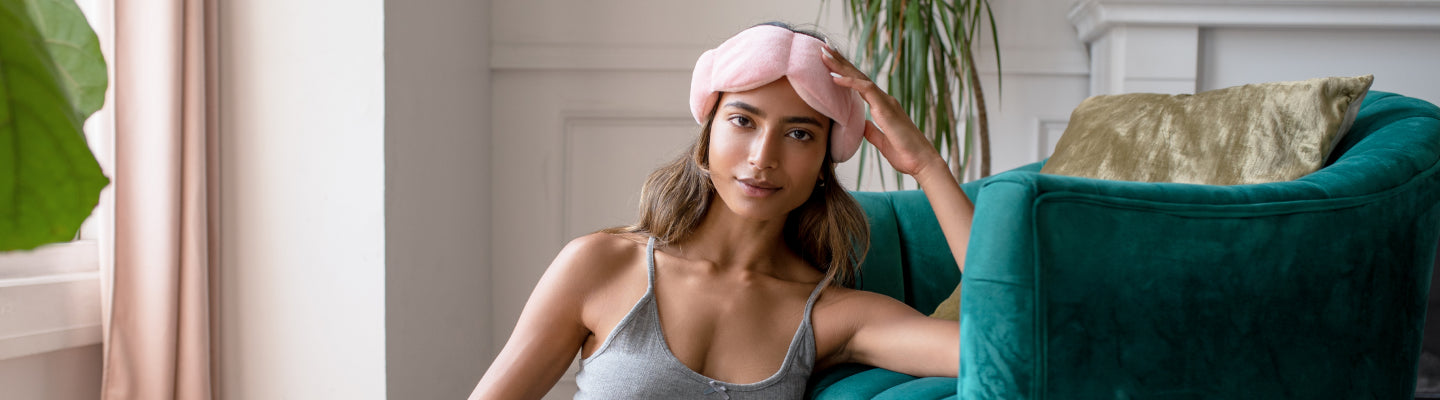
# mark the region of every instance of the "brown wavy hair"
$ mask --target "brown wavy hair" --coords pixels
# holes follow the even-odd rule
[[[845,190],[836,178],[835,165],[826,145],[827,152],[821,168],[821,180],[809,198],[787,216],[783,236],[788,247],[808,263],[824,272],[831,285],[849,286],[854,281],[869,245],[869,227],[863,212],[856,200]],[[708,171],[708,152],[715,108],[708,115],[697,140],[682,154],[650,174],[641,191],[638,221],[631,225],[602,230],[614,234],[640,234],[654,237],[662,244],[678,242],[688,237],[704,218],[716,193]]]

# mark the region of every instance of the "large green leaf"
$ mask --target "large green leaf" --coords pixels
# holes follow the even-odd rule
[[[45,41],[46,47],[57,67],[59,81],[63,86],[73,108],[78,112],[82,122],[102,107],[108,82],[106,63],[101,52],[98,37],[89,26],[85,16],[73,0],[26,0],[31,18]]]
[[[86,144],[82,129],[83,119],[99,108],[106,85],[105,68],[92,31],[74,5],[52,0],[35,1],[37,10],[32,11],[25,0],[0,0],[0,251],[31,249],[44,244],[70,240],[97,203],[100,190],[109,183]],[[37,25],[36,19],[43,21],[45,35]]]

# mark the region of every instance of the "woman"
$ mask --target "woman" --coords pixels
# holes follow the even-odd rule
[[[853,155],[863,135],[897,170],[915,177],[932,204],[958,263],[962,266],[973,209],[941,158],[894,101],[815,35],[772,23],[749,28],[699,58],[692,82],[691,109],[703,131],[689,151],[651,175],[643,188],[639,223],[579,237],[563,248],[534,290],[509,341],[473,392],[471,399],[541,398],[580,353],[579,398],[801,398],[811,371],[842,363],[863,363],[914,375],[956,376],[958,361],[958,324],[930,318],[884,295],[844,288],[868,245],[868,232],[860,208],[835,179],[834,165]],[[870,105],[873,123],[865,122],[862,101]]]

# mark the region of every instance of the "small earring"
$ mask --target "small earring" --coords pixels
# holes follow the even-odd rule
[[[825,181],[822,179],[821,179],[817,181],[817,186],[820,187],[824,187],[825,185]]]

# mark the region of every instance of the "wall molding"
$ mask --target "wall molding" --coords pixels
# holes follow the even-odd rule
[[[1081,45],[1071,49],[1002,47],[1001,52],[1002,69],[1005,76],[1074,76],[1085,77],[1090,74],[1089,65],[1090,56]],[[990,75],[996,73],[995,64],[995,56],[989,47],[980,47],[981,53],[976,56],[979,73]]]
[[[579,150],[574,143],[578,131],[586,127],[628,127],[641,126],[656,127],[691,126],[695,123],[689,116],[666,112],[652,112],[631,110],[625,111],[574,110],[561,111],[561,154],[558,171],[560,175],[559,202],[558,219],[556,243],[562,246],[573,238],[570,226],[573,221],[571,210],[573,205],[571,189],[574,184],[574,178],[570,172],[573,168],[574,152]],[[643,181],[635,183],[637,188]]]
[[[1320,27],[1416,29],[1429,29],[1440,28],[1440,0],[1411,0],[1407,1],[1385,0],[1081,0],[1074,3],[1069,14],[1069,19],[1079,32],[1080,40],[1087,43],[1093,41],[1114,27],[1124,25],[1168,25],[1214,27],[1250,27],[1295,28]]]
[[[490,65],[493,70],[583,70],[650,71],[688,71],[693,69],[695,61],[706,48],[702,46],[644,46],[609,44],[544,43],[507,43],[497,42],[492,44]]]
[[[1091,95],[1141,92],[1168,93],[1194,93],[1197,89],[1202,71],[1197,70],[1207,61],[1199,59],[1202,31],[1217,29],[1325,29],[1342,32],[1346,30],[1431,31],[1440,29],[1440,0],[1160,0],[1080,0],[1072,4],[1068,18],[1092,54],[1090,71]]]
[[[1051,155],[1053,148],[1050,143],[1058,141],[1068,126],[1068,118],[1064,117],[1039,117],[1034,120],[1034,130],[1033,134],[1035,147],[1034,159],[1030,162],[1037,162]]]
[[[524,71],[529,70],[552,71],[625,71],[688,72],[693,70],[695,61],[708,47],[701,45],[647,46],[613,44],[505,43],[493,43],[490,68],[499,71]],[[1063,49],[1046,48],[1002,47],[1002,67],[1006,75],[1046,75],[1079,76],[1089,75],[1089,56],[1083,48]],[[977,60],[982,74],[996,73],[994,55],[982,46]]]
[[[562,155],[559,168],[560,178],[558,224],[555,230],[557,243],[562,246],[573,237],[569,231],[574,217],[571,214],[574,177],[571,173],[574,157],[573,152],[581,150],[574,143],[579,131],[587,127],[598,127],[654,126],[667,127],[679,125],[698,128],[690,116],[668,112],[630,110],[622,111],[594,110],[565,110],[560,113]],[[575,376],[578,372],[580,359],[578,355],[557,382],[556,387],[575,385]],[[634,182],[638,186],[642,182]]]

